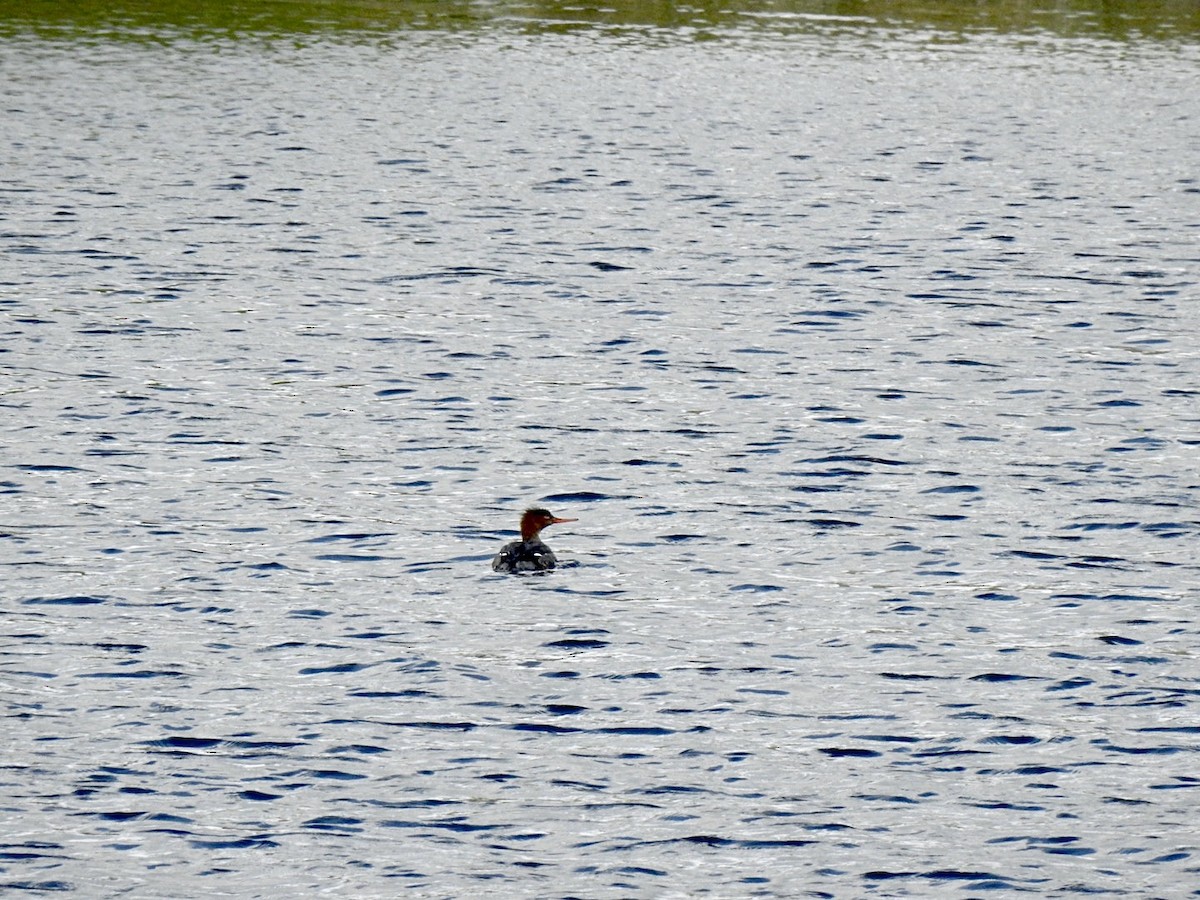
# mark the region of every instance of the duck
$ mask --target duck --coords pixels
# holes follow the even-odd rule
[[[551,525],[579,521],[574,518],[555,517],[548,509],[537,507],[526,509],[520,520],[521,539],[507,544],[498,552],[492,562],[493,571],[505,573],[527,573],[548,571],[558,566],[554,552],[540,539],[540,531]]]

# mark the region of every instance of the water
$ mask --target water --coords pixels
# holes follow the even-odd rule
[[[601,28],[410,32],[370,40],[8,37],[0,50],[3,175],[0,238],[4,751],[0,882],[12,896],[700,897],[1194,895],[1198,875],[1197,442],[1198,56],[1192,43],[886,29],[690,34]],[[531,502],[581,520],[545,533],[565,567],[547,577],[497,577],[487,563]]]

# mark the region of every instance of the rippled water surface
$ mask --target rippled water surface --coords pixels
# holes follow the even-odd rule
[[[15,896],[679,897],[1192,895],[1200,884],[1200,673],[1198,628],[1200,56],[1192,44],[856,29],[697,41],[603,31],[396,34],[388,40],[83,40],[9,36],[0,47],[0,380],[3,758],[0,884]],[[495,576],[488,562],[532,502],[580,520],[545,532],[565,567],[545,577]]]

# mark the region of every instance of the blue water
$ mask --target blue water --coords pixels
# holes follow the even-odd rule
[[[868,33],[690,43],[597,33],[531,36],[501,33],[353,43],[10,40],[0,55],[0,367],[3,748],[0,886],[14,896],[694,897],[1195,895],[1200,884],[1200,626],[1198,585],[1200,188],[1200,55],[1190,46]],[[488,563],[533,502],[580,521],[544,534],[565,566],[546,577],[496,576]]]

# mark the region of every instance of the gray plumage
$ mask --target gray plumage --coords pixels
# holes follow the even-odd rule
[[[504,546],[492,561],[492,569],[497,572],[514,573],[545,571],[555,568],[557,560],[552,550],[538,538],[528,541],[514,541]]]

